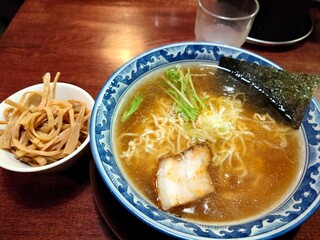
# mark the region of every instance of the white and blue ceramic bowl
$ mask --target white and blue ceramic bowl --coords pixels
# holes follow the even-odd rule
[[[137,192],[127,180],[121,170],[114,155],[112,136],[115,112],[120,101],[125,95],[129,88],[143,76],[161,67],[175,63],[207,61],[218,64],[221,54],[235,58],[257,63],[266,66],[280,67],[267,59],[245,50],[216,44],[196,42],[187,42],[164,46],[146,52],[129,61],[117,70],[107,81],[102,88],[96,100],[92,113],[90,130],[91,146],[96,166],[105,184],[119,201],[132,213],[138,218],[150,226],[171,236],[183,239],[270,239],[281,235],[297,227],[315,212],[320,204],[320,153],[319,149],[320,141],[318,137],[320,133],[320,108],[316,100],[312,99],[300,130],[305,142],[305,153],[306,159],[301,177],[293,193],[280,205],[275,209],[260,217],[237,224],[227,225],[208,225],[191,222],[174,216],[159,209],[141,196]]]

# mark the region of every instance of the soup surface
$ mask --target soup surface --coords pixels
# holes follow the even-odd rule
[[[133,98],[138,94],[143,97],[143,101],[137,110],[126,121],[116,120],[114,135],[116,155],[126,176],[139,192],[156,205],[160,207],[156,179],[160,157],[176,154],[196,144],[205,142],[210,148],[212,152],[212,157],[206,170],[210,176],[214,191],[194,201],[166,210],[178,216],[185,218],[203,222],[225,223],[234,221],[238,222],[264,213],[279,204],[293,189],[297,183],[298,176],[301,172],[302,166],[299,132],[288,127],[282,119],[263,97],[235,79],[226,72],[212,65],[198,64],[200,65],[181,65],[177,68],[192,78],[193,85],[199,97],[205,104],[196,119],[187,121],[183,118],[177,109],[177,105],[168,93],[165,83],[167,77],[166,72],[170,67],[160,70],[156,73],[145,76],[145,81],[135,87],[121,105],[118,114],[118,120],[129,107]]]

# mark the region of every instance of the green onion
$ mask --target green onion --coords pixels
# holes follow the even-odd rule
[[[166,93],[173,99],[177,107],[177,111],[181,116],[185,122],[191,121],[195,121],[199,115],[201,110],[206,107],[202,99],[199,98],[194,87],[189,68],[187,74],[184,74],[182,70],[178,68],[171,68],[166,71],[166,77],[165,81],[167,85],[167,88],[165,88]]]

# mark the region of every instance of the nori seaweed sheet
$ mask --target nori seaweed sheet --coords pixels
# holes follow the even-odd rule
[[[313,75],[302,73],[296,73],[277,69],[273,67],[269,67],[261,66],[257,64],[222,56],[218,64],[227,71],[228,71],[237,79],[252,87],[262,93],[290,124],[293,128],[298,129],[300,126],[307,108],[310,103],[315,90],[320,82],[320,75]]]

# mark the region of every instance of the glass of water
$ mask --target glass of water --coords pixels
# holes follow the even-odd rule
[[[237,47],[241,47],[246,40],[251,28],[253,21],[259,10],[259,4],[257,0],[198,0],[197,12],[195,26],[195,35],[197,41],[201,41],[212,42],[229,45]]]

